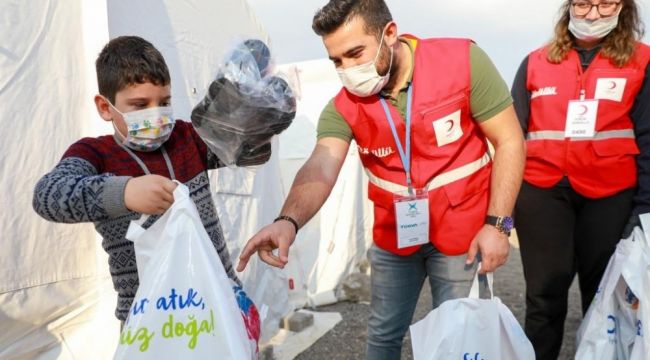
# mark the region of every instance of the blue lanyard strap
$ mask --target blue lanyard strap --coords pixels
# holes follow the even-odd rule
[[[390,112],[387,102],[384,98],[380,98],[380,102],[386,115],[387,120],[390,126],[406,175],[406,180],[409,194],[413,195],[414,192],[412,184],[410,168],[411,164],[410,160],[411,154],[410,150],[411,148],[411,115],[412,91],[413,87],[412,85],[408,87],[407,104],[405,124],[406,130],[405,129],[406,136],[405,143],[405,147],[403,148],[396,129],[395,123]]]

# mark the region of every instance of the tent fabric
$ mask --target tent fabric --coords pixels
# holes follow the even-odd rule
[[[118,340],[120,325],[114,316],[115,294],[109,276],[66,280],[31,288],[17,290],[3,294],[0,308],[4,314],[0,322],[2,330],[0,334],[0,359],[69,359],[90,358],[88,354],[93,354],[92,358],[103,359],[111,358]]]
[[[101,351],[117,339],[118,326],[111,320],[115,299],[107,305],[102,294],[111,290],[106,260],[91,224],[62,225],[45,222],[32,211],[31,202],[34,185],[39,178],[53,167],[69,144],[81,137],[105,132],[104,123],[95,117],[91,96],[96,87],[93,62],[87,60],[96,54],[108,38],[105,7],[88,7],[83,0],[18,2],[2,0],[0,7],[0,102],[3,151],[0,158],[0,184],[3,190],[0,196],[0,247],[0,358],[73,358],[67,355],[91,348]],[[104,322],[105,338],[78,338],[80,328],[95,329],[91,322]]]
[[[109,38],[129,34],[139,35],[151,41],[162,53],[169,65],[172,79],[172,101],[176,117],[188,119],[193,106],[201,100],[226,50],[243,38],[252,37],[269,40],[244,0],[189,1],[155,0],[128,1],[38,0],[26,2],[0,0],[0,104],[0,121],[5,152],[0,153],[0,204],[3,210],[0,219],[0,334],[0,359],[37,359],[110,358],[119,338],[119,324],[113,314],[116,298],[108,272],[107,257],[91,224],[53,224],[38,217],[31,208],[32,189],[40,177],[52,168],[69,145],[81,137],[112,133],[112,126],[97,115],[92,99],[97,90],[94,60]],[[334,302],[339,281],[356,270],[369,244],[372,217],[365,193],[365,179],[356,154],[356,146],[352,145],[349,156],[330,198],[317,216],[302,229],[291,252],[290,265],[284,270],[270,268],[255,257],[240,276],[247,292],[258,306],[264,325],[263,342],[276,332],[279,318],[300,307]],[[273,142],[273,155],[267,164],[249,169],[225,168],[210,173],[215,202],[234,262],[246,241],[278,215],[296,172],[309,155],[315,143],[315,126],[324,102],[341,87],[330,64],[322,61],[280,67],[301,96],[295,123]]]
[[[115,2],[72,0],[63,2],[43,0],[24,2],[0,0],[0,38],[0,123],[3,128],[2,138],[5,150],[0,156],[1,184],[4,190],[0,196],[0,204],[4,210],[0,219],[1,244],[0,271],[0,358],[38,358],[42,359],[111,358],[119,336],[119,324],[113,314],[116,298],[108,272],[107,259],[91,224],[68,225],[50,223],[38,217],[31,208],[32,191],[37,180],[54,166],[69,145],[83,136],[95,136],[112,132],[112,127],[97,116],[92,99],[97,89],[94,65],[95,58],[109,38],[125,34],[136,34],[146,38],[159,48],[168,61],[173,81],[173,105],[177,116],[188,120],[192,106],[202,97],[203,91],[211,81],[219,60],[236,37],[267,38],[245,1],[193,1],[187,2],[161,1]]]
[[[229,251],[235,264],[247,240],[266,224],[271,223],[279,211],[284,197],[280,183],[280,171],[277,153],[277,137],[273,144],[273,152],[271,160],[263,166],[251,168],[225,168],[211,173],[211,182],[215,189],[213,196]],[[254,256],[243,273],[238,274],[247,293],[256,305],[262,321],[261,343],[265,342],[277,332],[279,320],[293,309],[289,304],[286,274],[282,270],[270,267]]]
[[[86,225],[61,226],[43,221],[32,211],[31,202],[34,185],[39,178],[56,164],[67,146],[82,136],[97,133],[94,123],[102,124],[91,114],[94,110],[90,95],[96,86],[94,78],[86,76],[92,69],[92,62],[86,61],[86,54],[91,49],[99,51],[96,42],[107,40],[107,32],[88,27],[84,17],[101,17],[101,9],[92,11],[83,8],[82,1],[71,1],[65,4],[57,1],[40,1],[37,7],[35,3],[13,2],[12,6],[2,6],[2,25],[7,27],[2,33],[0,56],[0,121],[3,129],[2,140],[4,150],[0,156],[0,183],[3,189],[0,201],[3,211],[0,221],[1,238],[4,251],[0,252],[0,293],[61,281],[95,276],[100,273],[95,254],[97,247],[92,226]],[[79,264],[71,268],[70,263]]]
[[[292,305],[297,308],[324,305],[336,302],[338,298],[336,292],[339,285],[349,274],[360,271],[358,266],[366,257],[366,252],[372,241],[373,212],[371,203],[367,199],[367,178],[359,159],[356,145],[353,141],[336,183],[329,197],[317,215],[301,229],[289,254],[289,264],[286,272],[293,285],[289,292]],[[341,89],[341,83],[331,61],[325,59],[282,65],[283,74],[297,74],[300,93],[296,118],[290,128],[280,135],[280,145],[279,152],[284,192],[288,193],[296,173],[312,152],[316,142],[316,129],[320,113],[329,100]]]
[[[239,40],[252,37],[260,39],[268,43],[268,37],[255,17],[245,0],[222,0],[210,1],[206,0],[178,1],[144,0],[140,1],[107,1],[110,38],[125,35],[138,35],[152,42],[162,53],[170,69],[173,107],[176,117],[181,117],[189,121],[192,108],[204,97],[210,83],[216,76],[218,67],[224,56]]]

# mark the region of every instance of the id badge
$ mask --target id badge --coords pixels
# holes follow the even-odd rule
[[[425,244],[429,243],[429,217],[428,192],[422,189],[417,189],[414,195],[411,195],[406,192],[395,195],[394,202],[397,231],[397,244],[399,249]]]
[[[565,130],[565,137],[570,138],[590,138],[594,136],[598,107],[598,100],[574,100],[569,102]]]

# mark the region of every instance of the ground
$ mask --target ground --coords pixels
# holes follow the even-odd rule
[[[361,303],[342,302],[332,305],[320,307],[312,310],[319,311],[340,312],[343,319],[338,325],[295,359],[301,360],[336,359],[364,359],[365,352],[366,326],[369,313],[369,305]],[[523,277],[520,255],[518,249],[511,247],[510,255],[507,263],[495,272],[495,293],[512,312],[522,325],[523,324],[525,305],[525,285]],[[581,319],[580,300],[575,281],[570,291],[569,309],[565,326],[564,341],[559,360],[573,359],[575,352],[575,335]],[[422,291],[413,320],[415,322],[426,316],[431,309],[431,297],[427,280]],[[411,348],[410,338],[407,334],[404,341],[402,351],[402,359],[413,359]]]

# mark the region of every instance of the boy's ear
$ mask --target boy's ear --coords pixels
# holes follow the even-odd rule
[[[94,100],[98,114],[106,121],[113,121],[113,116],[110,111],[110,105],[106,99],[106,98],[100,95],[95,95]]]

